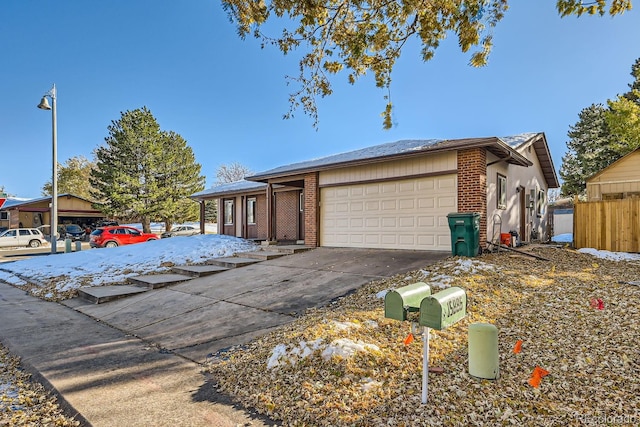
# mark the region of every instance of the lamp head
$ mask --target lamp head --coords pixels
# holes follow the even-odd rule
[[[50,106],[46,96],[43,96],[41,100],[39,105],[37,107],[40,109],[47,110],[51,110],[51,106]]]

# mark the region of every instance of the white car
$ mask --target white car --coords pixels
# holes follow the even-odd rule
[[[47,243],[44,236],[37,228],[18,228],[16,229],[9,229],[0,234],[0,247],[30,247],[35,248]]]
[[[161,237],[164,238],[179,236],[190,236],[200,234],[200,230],[196,227],[187,225],[178,226],[171,229],[171,231],[161,233]]]

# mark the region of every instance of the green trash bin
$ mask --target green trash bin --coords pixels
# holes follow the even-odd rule
[[[479,232],[480,228],[480,213],[451,213],[447,215],[451,235],[452,255],[457,256],[476,257],[480,252]]]

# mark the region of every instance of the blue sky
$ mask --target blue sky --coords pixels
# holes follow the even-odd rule
[[[556,169],[560,168],[569,126],[575,123],[581,109],[593,103],[603,103],[628,89],[631,66],[640,55],[640,15],[637,9],[617,18],[604,17],[558,18],[554,1],[512,1],[511,8],[494,32],[494,49],[485,68],[478,69],[468,66],[470,55],[459,52],[455,36],[445,40],[431,62],[422,63],[417,43],[408,45],[394,72],[391,96],[395,107],[393,130],[383,131],[380,113],[384,108],[384,93],[367,76],[353,86],[346,83],[346,74],[334,77],[334,95],[319,102],[319,131],[312,128],[312,120],[299,111],[292,120],[283,120],[292,87],[287,86],[284,75],[297,73],[296,55],[285,56],[273,48],[261,49],[256,39],[240,40],[218,1],[116,0],[99,2],[75,0],[3,0],[0,4],[0,45],[2,49],[0,112],[0,186],[20,197],[39,197],[42,185],[51,178],[51,113],[35,108],[43,94],[55,83],[58,91],[58,162],[80,154],[91,159],[93,150],[105,141],[111,121],[119,119],[121,112],[147,106],[163,128],[181,134],[192,148],[210,187],[219,166],[237,161],[257,172],[288,164],[402,139],[417,139],[498,136],[541,131],[547,135]]]

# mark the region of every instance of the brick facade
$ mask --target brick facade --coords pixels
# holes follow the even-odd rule
[[[487,212],[487,165],[486,167],[487,156],[485,148],[472,148],[474,149],[460,150],[457,154],[458,184],[457,192],[458,208],[458,212],[465,213],[477,212],[481,214],[479,235],[480,245],[482,248],[486,247],[487,235],[486,236]]]
[[[318,173],[310,173],[305,175],[304,180],[304,223],[305,245],[308,246],[315,247],[319,246],[318,232],[319,230],[319,196]]]
[[[282,240],[289,241],[298,239],[299,204],[299,192],[296,191],[275,192],[275,237],[278,241]]]
[[[267,206],[266,197],[265,193],[260,195],[256,195],[256,210],[255,214],[256,226],[257,230],[256,234],[256,238],[261,239],[266,239],[268,234],[267,223],[267,217],[264,213],[266,212]]]

